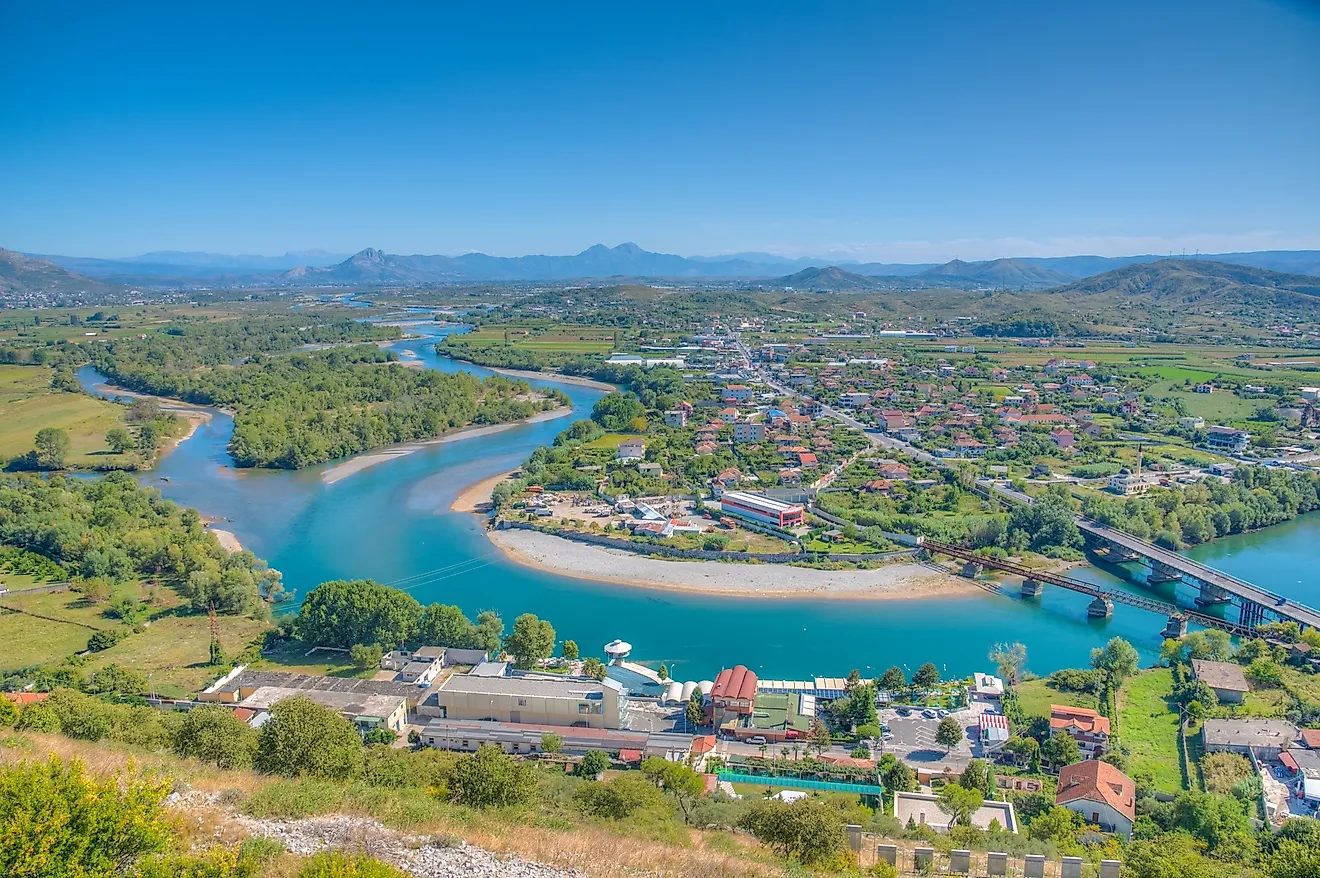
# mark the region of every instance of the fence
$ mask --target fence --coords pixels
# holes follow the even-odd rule
[[[691,549],[655,544],[643,543],[605,535],[542,527],[531,523],[504,519],[499,521],[496,529],[515,529],[528,530],[588,544],[640,554],[694,560],[733,561],[749,561],[768,563],[806,562],[825,558],[831,561],[884,561],[911,555],[914,550],[910,549],[876,553],[845,554],[795,553],[762,553]]]

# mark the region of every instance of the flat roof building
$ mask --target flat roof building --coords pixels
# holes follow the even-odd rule
[[[622,686],[609,678],[599,682],[586,679],[531,675],[497,676],[454,675],[432,689],[417,707],[418,714],[430,718],[460,720],[481,720],[516,724],[532,723],[556,726],[617,729],[626,726],[627,699]]]
[[[894,795],[894,817],[905,826],[910,820],[917,825],[925,824],[937,832],[948,832],[953,817],[940,806],[938,796],[932,793],[896,791]],[[1003,830],[1015,834],[1020,832],[1013,803],[987,800],[970,816],[972,825],[983,830],[989,829],[992,823],[997,821]]]
[[[1234,663],[1192,659],[1191,665],[1194,678],[1207,684],[1215,693],[1220,702],[1231,703],[1240,703],[1250,688],[1240,664]]]
[[[800,526],[804,523],[805,508],[800,504],[783,502],[763,495],[740,491],[725,491],[721,496],[721,509],[727,514],[781,528]]]
[[[1245,754],[1251,749],[1259,758],[1274,759],[1285,749],[1294,746],[1299,736],[1298,727],[1286,720],[1270,719],[1206,719],[1202,729],[1203,746],[1206,752],[1230,751]]]
[[[295,697],[302,697],[338,712],[363,732],[378,728],[386,728],[401,733],[407,721],[406,699],[399,695],[375,694],[364,692],[340,692],[268,686],[261,686],[239,702],[239,707],[257,711],[268,710],[280,702]]]
[[[473,751],[483,744],[493,744],[510,753],[521,754],[543,753],[542,742],[544,735],[553,734],[560,738],[559,752],[570,754],[583,754],[590,750],[603,750],[612,754],[627,750],[640,751],[643,757],[658,756],[673,761],[684,761],[692,750],[694,736],[671,732],[650,732],[610,729],[579,728],[535,723],[516,724],[497,722],[432,719],[420,734],[422,744],[440,749],[460,751]]]

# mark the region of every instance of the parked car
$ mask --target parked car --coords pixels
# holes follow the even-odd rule
[[[931,708],[927,708],[922,711],[922,716],[928,719],[935,719],[939,717],[938,713],[935,709]]]
[[[911,712],[911,709],[906,707],[899,707],[895,710],[899,716],[904,717],[910,716]]]
[[[766,744],[768,742],[764,736],[757,735],[757,736],[748,737],[747,741],[749,744],[760,745]]]
[[[946,709],[938,709],[937,713],[940,718],[944,718],[949,716],[950,712]]]

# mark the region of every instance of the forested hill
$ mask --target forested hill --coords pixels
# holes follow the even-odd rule
[[[434,438],[460,426],[515,421],[556,405],[557,400],[532,395],[526,383],[497,376],[483,381],[465,373],[449,374],[408,368],[374,344],[350,344],[377,336],[383,330],[346,320],[313,327],[293,325],[286,317],[240,323],[206,323],[176,327],[165,334],[112,342],[92,350],[92,362],[117,384],[136,391],[180,398],[194,403],[227,407],[235,412],[235,430],[228,450],[238,466],[293,469],[351,455],[388,444]],[[318,351],[282,353],[308,345],[347,342],[347,346]]]

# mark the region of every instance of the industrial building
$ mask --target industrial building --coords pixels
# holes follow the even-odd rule
[[[407,722],[407,701],[403,696],[362,692],[342,692],[263,686],[238,702],[238,707],[260,712],[267,711],[280,702],[293,697],[302,697],[335,711],[354,724],[359,731],[364,733],[379,728],[385,728],[401,734]]]
[[[623,686],[611,679],[598,681],[547,675],[522,674],[511,676],[492,676],[469,674],[452,676],[430,689],[417,708],[417,714],[427,718],[458,720],[481,720],[515,724],[532,723],[561,727],[578,727],[604,729],[618,729],[626,726],[627,698]]]
[[[554,735],[559,739],[557,752],[579,756],[593,749],[615,754],[635,753],[641,758],[656,756],[673,761],[685,761],[692,749],[693,736],[671,732],[651,732],[608,729],[575,728],[541,724],[514,724],[497,722],[432,719],[420,734],[421,741],[428,746],[455,751],[474,751],[483,744],[494,744],[509,753],[527,755],[543,753],[543,741],[546,735]]]
[[[782,502],[762,495],[739,491],[725,491],[721,497],[721,508],[724,513],[748,520],[781,528],[797,527],[804,523],[805,508],[800,504]]]

